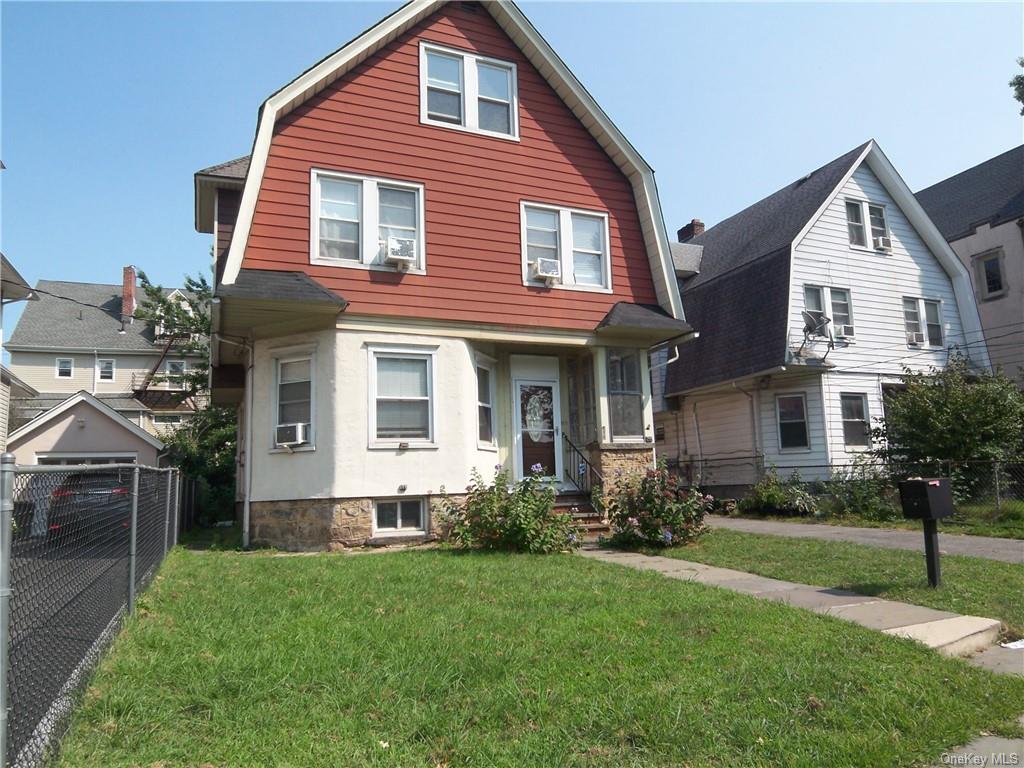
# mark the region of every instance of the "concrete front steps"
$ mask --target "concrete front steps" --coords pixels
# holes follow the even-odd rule
[[[845,620],[891,635],[913,639],[947,656],[970,656],[994,647],[1001,629],[1001,623],[994,619],[961,615],[920,606],[866,596],[846,591],[777,580],[740,571],[672,558],[612,550],[591,545],[581,552],[586,557],[643,570],[652,570],[667,577],[702,583],[764,599],[776,601]],[[1008,667],[1013,665],[1013,659],[1005,662]],[[1017,674],[1024,674],[1024,667]]]

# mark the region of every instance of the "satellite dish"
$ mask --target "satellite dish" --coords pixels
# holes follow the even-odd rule
[[[802,310],[801,315],[805,325],[803,331],[805,336],[813,335],[828,336],[828,324],[832,321],[821,310]]]

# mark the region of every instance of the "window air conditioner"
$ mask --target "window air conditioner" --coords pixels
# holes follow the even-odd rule
[[[874,247],[877,250],[888,252],[892,250],[892,242],[891,237],[885,236],[880,237],[876,237],[873,239]]]
[[[853,337],[855,334],[853,325],[837,325],[835,328],[836,338],[842,338]]]
[[[532,265],[532,271],[535,278],[542,279],[549,283],[559,280],[561,276],[560,267],[560,261],[553,259],[538,258]]]
[[[416,240],[413,238],[408,238],[388,237],[386,247],[386,260],[390,263],[403,268],[407,268],[415,264],[416,260]]]
[[[308,443],[307,425],[303,423],[297,423],[293,424],[282,424],[277,426],[275,430],[275,443],[277,447],[290,448]]]
[[[908,345],[914,346],[918,346],[923,344],[925,339],[923,333],[918,332],[916,333],[907,333],[907,341]]]

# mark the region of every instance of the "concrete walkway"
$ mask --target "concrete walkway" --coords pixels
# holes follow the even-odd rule
[[[710,515],[705,519],[709,526],[743,532],[797,538],[807,538],[832,541],[842,541],[878,547],[924,552],[923,532],[888,528],[865,528],[824,524],[797,523],[769,520],[757,520]],[[1001,538],[939,533],[940,551],[944,554],[970,556],[1024,565],[1024,541]]]

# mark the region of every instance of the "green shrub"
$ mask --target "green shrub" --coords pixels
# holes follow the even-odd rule
[[[441,521],[449,540],[458,547],[514,552],[547,553],[576,549],[582,544],[582,531],[568,514],[553,512],[556,495],[555,486],[543,478],[543,470],[534,468],[530,475],[517,483],[510,482],[508,473],[499,467],[493,483],[486,483],[475,469],[465,500],[455,499],[444,493],[438,504]]]
[[[794,471],[786,481],[781,481],[774,467],[770,467],[764,476],[736,506],[740,514],[755,515],[807,516],[815,515],[818,510],[817,500],[804,486],[797,471]]]
[[[657,469],[625,476],[617,481],[608,498],[607,507],[612,533],[609,543],[620,546],[673,546],[687,543],[698,537],[705,529],[704,518],[714,502],[713,497],[703,495],[698,489],[685,487],[679,478],[670,474],[663,466]]]
[[[864,461],[856,460],[851,466],[834,468],[828,486],[828,498],[830,511],[837,516],[853,516],[872,521],[887,521],[899,518],[901,513],[897,492],[890,478],[878,467]]]

